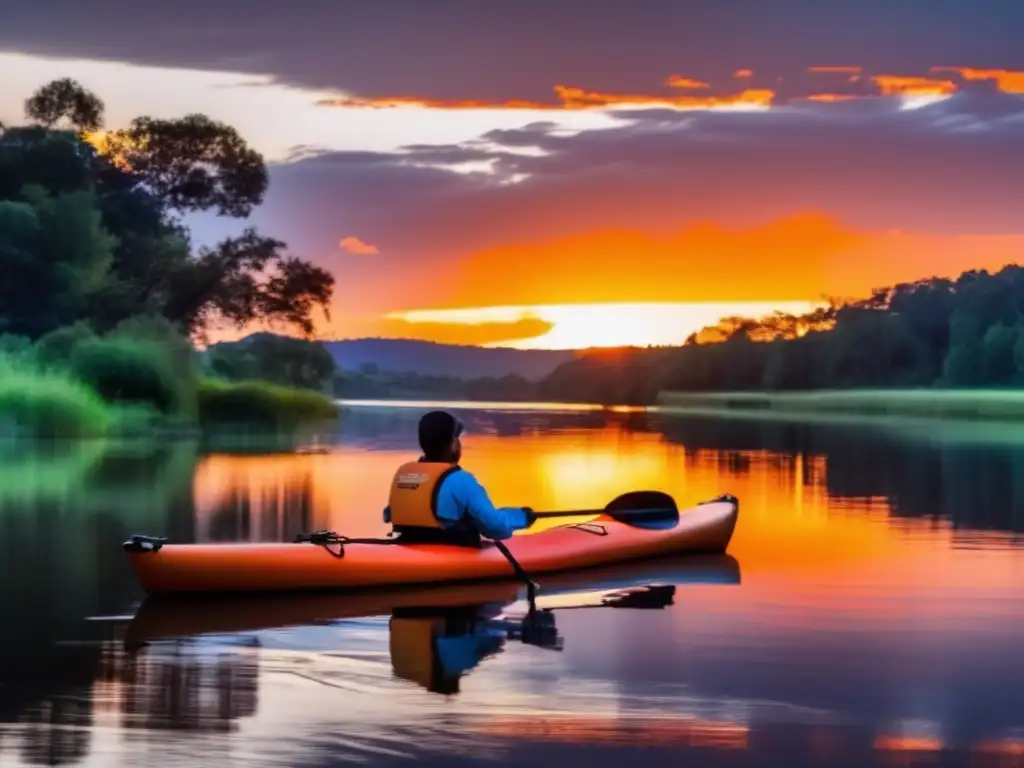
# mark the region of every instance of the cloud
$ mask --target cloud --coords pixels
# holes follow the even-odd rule
[[[560,84],[551,88],[556,98],[545,100],[513,99],[497,101],[482,98],[438,99],[409,95],[363,97],[349,96],[319,99],[316,104],[329,107],[385,109],[394,108],[423,108],[449,110],[530,110],[534,111],[625,110],[661,108],[677,110],[704,110],[777,107],[802,101],[831,102],[871,97],[943,97],[951,95],[978,81],[987,81],[997,90],[1009,93],[1024,93],[1024,71],[978,69],[966,67],[930,67],[931,72],[946,71],[956,73],[956,79],[934,77],[917,74],[886,73],[865,75],[861,66],[812,66],[806,70],[810,74],[841,75],[845,91],[823,91],[812,81],[790,83],[783,90],[767,87],[707,93],[712,87],[709,83],[680,75],[669,75],[663,82],[669,89],[701,91],[700,95],[665,92],[613,93]],[[738,70],[735,77],[750,78],[754,74],[749,70]]]
[[[348,253],[356,255],[375,255],[380,253],[379,248],[373,244],[367,243],[355,236],[346,236],[339,241],[339,248]]]
[[[982,69],[967,67],[948,67],[934,66],[930,69],[934,72],[946,71],[955,72],[966,81],[990,81],[994,83],[996,88],[1004,92],[1017,94],[1024,93],[1024,71],[1017,71],[1002,69]]]
[[[386,318],[373,323],[373,333],[384,337],[434,341],[440,343],[480,346],[531,339],[542,336],[552,330],[554,325],[550,322],[535,318],[526,318],[511,322],[483,322],[473,323],[451,322],[415,322],[402,319]]]
[[[854,94],[828,93],[819,93],[808,96],[807,99],[810,101],[825,103],[834,103],[844,101],[856,100],[864,97]]]
[[[680,75],[670,75],[666,80],[666,84],[672,87],[690,89],[707,89],[711,87],[709,83]]]
[[[293,5],[272,0],[183,0],[165,5],[122,0],[41,0],[6,7],[0,31],[0,50],[270,75],[279,83],[337,91],[364,100],[409,93],[425,100],[458,101],[478,99],[488,103],[549,101],[554,82],[588,84],[605,93],[643,93],[668,73],[683,72],[686,77],[727,88],[740,63],[750,79],[764,74],[763,88],[793,81],[810,66],[837,62],[862,65],[873,73],[922,74],[935,63],[997,62],[1007,69],[1024,70],[1024,50],[1019,43],[1024,26],[1024,6],[1018,3],[983,3],[901,0],[896,10],[891,0],[789,0],[780,4],[757,0],[693,0],[687,3],[667,3],[662,0],[567,0],[553,4],[535,0],[488,4],[485,12],[476,0],[381,0],[359,5],[313,0],[298,13]],[[529,57],[523,57],[523,41],[529,41]]]
[[[808,71],[815,73],[834,73],[850,75],[858,75],[863,71],[863,67],[859,66],[839,65],[820,65],[809,67]]]
[[[406,108],[410,107],[461,110],[473,109],[532,110],[602,110],[610,108],[662,107],[699,110],[741,106],[765,108],[771,104],[775,94],[771,89],[747,89],[739,92],[708,96],[638,93],[607,93],[588,90],[577,87],[558,84],[553,87],[556,101],[534,101],[523,99],[492,101],[484,99],[434,99],[412,96],[344,97],[318,100],[320,106],[351,108]],[[671,75],[666,81],[673,88],[697,89],[711,87],[704,83]]]
[[[498,293],[510,293],[502,302],[685,299],[707,292],[725,299],[749,295],[812,298],[841,286],[842,264],[850,263],[852,286],[914,277],[940,269],[955,270],[1017,258],[1020,242],[998,240],[1021,230],[1018,201],[1024,196],[1024,177],[1015,171],[1024,163],[1024,98],[990,89],[961,91],[941,101],[914,108],[893,97],[801,103],[759,112],[681,112],[659,109],[616,113],[620,124],[598,130],[566,131],[549,122],[490,132],[462,144],[418,145],[395,153],[329,152],[274,166],[268,200],[257,215],[301,252],[316,253],[335,247],[337,227],[376,233],[374,244],[389,254],[387,271],[362,261],[339,280],[339,304],[405,309],[494,303]],[[812,211],[823,217],[803,219],[825,250],[818,251],[789,224]],[[882,236],[895,228],[909,233],[902,239]],[[728,231],[758,233],[730,239]],[[389,279],[400,268],[403,281]]]
[[[917,96],[949,95],[957,91],[957,85],[953,81],[917,76],[884,74],[872,76],[872,80],[876,84],[882,95]]]

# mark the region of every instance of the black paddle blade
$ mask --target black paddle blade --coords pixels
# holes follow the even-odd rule
[[[678,514],[678,507],[672,496],[666,493],[658,491],[633,491],[619,496],[610,502],[605,509],[609,514],[619,512],[652,510],[652,514],[662,514],[667,515]]]
[[[634,491],[619,496],[606,506],[605,513],[616,521],[640,528],[657,529],[667,529],[675,526],[679,518],[679,512],[676,502],[669,494],[658,491]]]
[[[627,588],[623,590],[606,594],[601,603],[607,607],[647,609],[663,609],[673,604],[676,586],[658,584]]]

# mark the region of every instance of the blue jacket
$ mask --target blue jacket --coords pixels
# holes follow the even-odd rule
[[[452,473],[443,479],[437,497],[437,516],[441,521],[455,523],[466,515],[476,523],[482,535],[488,538],[504,540],[510,538],[515,530],[529,527],[529,518],[523,508],[495,508],[486,491],[476,478],[468,471],[462,469]],[[390,508],[386,507],[383,514],[384,522],[391,523]]]

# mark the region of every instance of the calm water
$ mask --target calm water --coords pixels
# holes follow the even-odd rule
[[[548,579],[549,599],[590,608],[554,610],[562,650],[527,645],[492,624],[489,656],[440,684],[422,671],[424,627],[459,613],[451,609],[410,615],[407,593],[354,602],[336,597],[215,606],[203,612],[164,606],[129,623],[142,600],[118,545],[134,531],[167,535],[178,541],[270,541],[320,527],[366,536],[385,532],[379,513],[392,469],[414,451],[416,408],[359,408],[346,415],[329,453],[200,456],[190,446],[73,446],[60,451],[8,450],[0,463],[1,609],[9,624],[0,636],[0,765],[265,765],[398,764],[417,757],[436,765],[504,765],[586,760],[590,766],[621,765],[626,758],[648,765],[1024,765],[1024,437],[1008,429],[947,425],[814,426],[637,413],[467,410],[466,464],[486,482],[496,502],[553,509],[600,506],[619,493],[636,488],[667,489],[683,506],[728,491],[741,499],[740,521],[728,557],[674,562],[603,573],[604,585]],[[600,595],[628,578],[677,584],[671,605],[652,610],[598,606]],[[522,608],[514,584],[468,593],[466,611],[514,617]],[[185,637],[154,641],[129,654],[124,644],[156,628],[171,628]]]

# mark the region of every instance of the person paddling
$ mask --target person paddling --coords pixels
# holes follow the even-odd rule
[[[448,543],[473,546],[479,543],[481,536],[497,540],[509,539],[516,530],[529,527],[536,519],[530,507],[495,508],[486,491],[473,474],[460,467],[462,452],[460,437],[464,431],[464,424],[453,415],[444,411],[430,411],[421,418],[418,428],[418,437],[422,455],[418,460],[405,463],[398,468],[392,481],[388,504],[383,513],[384,519],[404,541]]]

